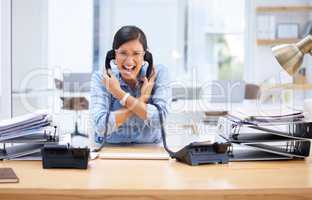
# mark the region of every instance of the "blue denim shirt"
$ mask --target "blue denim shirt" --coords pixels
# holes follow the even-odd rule
[[[104,143],[104,133],[106,129],[105,120],[106,122],[106,116],[109,114],[107,130],[107,137],[106,139],[107,143],[157,143],[161,142],[161,135],[159,118],[159,114],[157,108],[153,104],[159,105],[163,113],[165,118],[168,112],[168,108],[171,101],[171,89],[168,69],[162,65],[156,65],[157,73],[155,84],[151,96],[148,101],[147,108],[147,119],[143,120],[134,114],[123,124],[117,128],[113,111],[123,108],[118,99],[114,98],[111,94],[105,87],[102,82],[102,71],[97,71],[93,73],[91,83],[91,94],[90,110],[91,116],[95,130],[95,143]],[[122,89],[126,92],[135,97],[139,97],[142,84],[140,80],[133,91],[122,79],[116,65],[111,64],[113,73],[119,81]],[[145,76],[146,70],[148,65],[146,63],[141,69],[138,80],[143,76]]]

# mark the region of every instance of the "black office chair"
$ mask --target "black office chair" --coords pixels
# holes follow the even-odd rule
[[[83,133],[79,132],[78,127],[78,111],[83,110],[88,110],[89,106],[89,104],[88,100],[84,97],[60,97],[63,102],[63,106],[62,109],[69,110],[74,110],[76,119],[75,120],[75,128],[73,133],[70,134],[73,136],[77,136],[88,137],[88,135]]]
[[[55,79],[54,78],[55,87],[63,92],[63,95],[59,96],[62,101],[62,105],[63,103],[62,109],[75,111],[75,129],[73,133],[70,134],[73,136],[77,136],[88,137],[88,135],[83,133],[79,132],[78,127],[78,112],[82,110],[88,110],[89,108],[89,103],[87,99],[82,95],[79,93],[84,92],[89,92],[90,90],[91,73],[67,73],[63,74],[63,80]],[[64,96],[65,92],[67,95]]]
[[[258,99],[261,93],[260,86],[259,86],[255,84],[251,84],[249,83],[245,85],[245,99],[250,99],[250,100],[254,99]]]

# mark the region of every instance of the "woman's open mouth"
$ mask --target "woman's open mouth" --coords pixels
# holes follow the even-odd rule
[[[135,70],[136,66],[132,65],[133,66],[129,66],[123,65],[123,68],[124,72],[129,73],[131,73]]]

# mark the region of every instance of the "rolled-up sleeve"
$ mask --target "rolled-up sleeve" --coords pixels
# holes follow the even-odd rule
[[[154,89],[154,91],[148,104],[147,105],[147,119],[145,120],[145,124],[149,126],[157,127],[160,123],[159,118],[159,114],[158,110],[154,104],[157,104],[160,108],[164,118],[165,119],[168,113],[168,111],[171,101],[172,97],[172,93],[170,81],[170,76],[168,68],[162,65],[158,65],[157,68],[157,74]]]
[[[107,135],[111,134],[112,132],[116,131],[116,124],[115,119],[114,112],[110,112],[110,106],[112,99],[111,100],[111,95],[103,85],[101,81],[102,80],[102,76],[100,72],[94,72],[91,79],[90,98],[90,112],[93,124],[95,130],[99,136],[104,136],[104,134],[106,130],[106,119],[108,115],[109,115],[107,127]]]

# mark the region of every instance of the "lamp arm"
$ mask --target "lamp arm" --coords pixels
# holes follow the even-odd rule
[[[297,43],[296,45],[300,51],[304,54],[307,53],[311,53],[312,49],[312,35],[309,35],[307,36]]]

